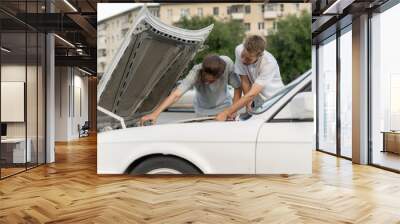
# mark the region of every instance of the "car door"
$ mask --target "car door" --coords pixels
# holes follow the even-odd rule
[[[256,150],[256,174],[305,174],[312,172],[312,149],[313,131],[314,127],[313,122],[313,114],[314,102],[311,90],[311,82],[298,92],[269,119],[261,126],[257,139]]]

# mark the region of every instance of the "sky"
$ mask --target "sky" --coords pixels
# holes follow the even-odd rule
[[[130,9],[144,5],[144,3],[97,3],[97,21],[99,21],[107,18],[122,12],[126,11]],[[149,3],[146,5],[158,5],[158,3]]]

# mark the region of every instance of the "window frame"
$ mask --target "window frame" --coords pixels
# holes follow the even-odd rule
[[[251,30],[251,23],[244,23],[245,30],[246,32]]]
[[[245,14],[251,14],[251,5],[246,5],[245,4],[244,9]]]
[[[265,30],[265,26],[264,22],[259,22],[258,25],[258,30]],[[261,29],[260,27],[261,25]]]
[[[213,7],[213,14],[214,16],[218,16],[219,14],[219,7]]]

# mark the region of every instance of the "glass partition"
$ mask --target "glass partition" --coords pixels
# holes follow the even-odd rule
[[[319,119],[318,124],[318,146],[319,150],[336,154],[336,84],[336,37],[334,36],[325,43],[321,44],[318,49],[318,95],[319,93],[318,102],[318,115]]]
[[[4,177],[26,170],[26,162],[30,162],[31,155],[30,144],[26,137],[27,130],[26,115],[26,92],[27,68],[26,63],[27,59],[26,36],[26,32],[14,33],[1,33],[1,45],[2,49],[1,64],[1,120],[2,128],[1,151],[1,175]]]
[[[351,26],[350,26],[348,31],[344,33],[340,36],[340,145],[341,143],[340,151],[341,155],[348,158],[352,158],[352,37]]]
[[[36,166],[45,163],[45,93],[45,60],[46,56],[45,47],[46,42],[45,35],[38,30],[13,17],[13,14],[6,14],[0,10],[0,45],[1,49],[0,64],[0,88],[1,92],[0,103],[1,138],[0,151],[0,178],[4,178]],[[45,1],[0,1],[0,7],[9,11],[11,10],[19,17],[26,15],[25,12],[32,13],[39,13],[45,10],[44,5]]]
[[[372,54],[371,93],[371,130],[371,141],[372,139],[371,160],[372,164],[400,171],[400,91],[400,66],[398,54],[400,51],[399,39],[400,41],[400,34],[396,28],[400,19],[400,3],[382,13],[374,15],[371,19],[372,39]]]

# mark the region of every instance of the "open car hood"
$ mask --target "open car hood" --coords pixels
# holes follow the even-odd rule
[[[182,76],[187,67],[212,30],[213,24],[207,27],[199,30],[187,30],[163,24],[159,19],[151,15],[151,13],[144,6],[137,16],[135,22],[128,32],[119,49],[98,84],[97,100],[98,106],[98,129],[100,130],[106,127],[113,129],[128,126],[134,126],[140,117],[153,111],[158,104],[170,93],[178,79]]]

